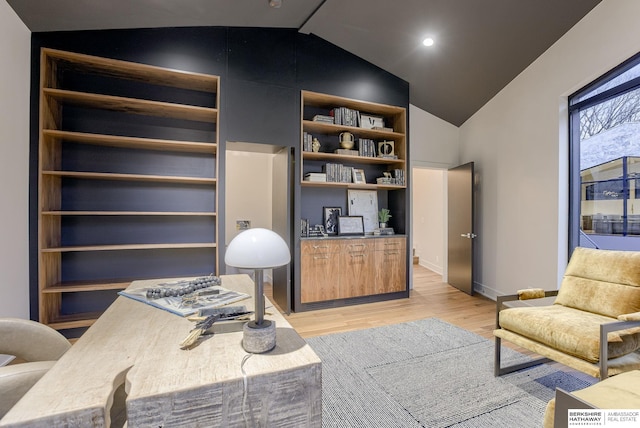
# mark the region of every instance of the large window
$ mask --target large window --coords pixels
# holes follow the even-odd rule
[[[611,249],[640,250],[640,56],[636,56],[569,98],[571,144],[570,223],[570,252],[577,246]]]

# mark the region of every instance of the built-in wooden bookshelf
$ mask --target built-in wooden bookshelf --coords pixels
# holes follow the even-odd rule
[[[374,103],[308,91],[301,91],[301,216],[308,225],[322,224],[321,210],[325,206],[342,208],[342,215],[348,215],[348,193],[351,189],[376,191],[379,206],[391,209],[395,222],[395,235],[386,236],[346,237],[331,235],[324,237],[300,237],[300,285],[294,297],[294,306],[297,311],[399,298],[408,296],[408,246],[406,236],[407,214],[407,183],[406,172],[408,161],[406,130],[406,108]],[[356,183],[348,179],[344,181],[306,181],[305,176],[312,173],[321,174],[327,171],[326,163],[340,164],[347,168],[363,169],[366,173],[366,183]],[[343,108],[354,110],[356,115],[375,116],[385,124],[376,128],[340,124],[313,120],[317,116],[335,116],[336,109]],[[361,139],[371,140],[376,150],[379,142],[392,141],[394,148],[394,156],[382,156],[377,150],[373,153],[359,150]],[[339,136],[345,132],[353,134],[355,153],[345,154],[341,150]],[[395,174],[393,182],[379,183],[377,179],[386,173]],[[321,148],[315,153],[309,145],[309,138],[317,138]]]
[[[339,163],[349,166],[372,166],[376,172],[381,175],[384,170],[402,170],[406,175],[406,109],[401,107],[387,105],[361,101],[337,96],[306,91],[301,91],[302,114],[301,127],[303,134],[308,133],[320,140],[321,148],[319,152],[304,150],[304,143],[302,147],[302,174],[301,181],[303,186],[334,186],[338,185],[342,187],[399,189],[406,188],[406,184],[386,184],[380,185],[376,183],[376,176],[367,178],[367,184],[344,183],[328,182],[323,183],[304,181],[304,175],[309,172],[321,172],[323,163]],[[356,140],[356,149],[359,139],[370,139],[376,142],[385,141],[393,141],[396,158],[392,159],[378,156],[359,156],[336,154],[335,150],[339,149],[338,136],[344,132],[349,132],[353,134]],[[385,130],[314,121],[313,117],[318,111],[328,116],[333,108],[344,107],[355,110],[362,114],[376,115],[383,118],[385,122]]]
[[[111,278],[93,277],[75,265],[83,261],[64,259],[69,254],[100,254],[125,252],[124,258],[150,251],[206,251],[204,258],[211,257],[212,272],[187,272],[193,275],[217,272],[217,159],[219,88],[219,77],[212,75],[184,71],[45,48],[41,53],[38,234],[38,290],[40,322],[60,330],[89,327],[97,318],[102,310],[81,310],[83,300],[93,301],[92,294],[119,291],[140,276],[120,271],[120,265],[105,266],[112,273]],[[161,232],[135,243],[129,241],[145,235],[138,230],[151,224],[160,231],[164,228],[192,228],[194,222],[207,231],[204,237],[197,233],[164,237]],[[182,173],[164,173],[162,166],[153,166],[156,156],[192,157]],[[193,190],[196,203],[171,206],[170,198],[162,198],[163,188]],[[153,125],[123,125],[121,131],[120,121],[125,116],[160,118]],[[126,158],[130,155],[139,162],[140,171],[136,171],[135,161],[129,161],[125,168],[108,165],[109,159]],[[74,294],[73,309],[65,308],[65,296]],[[145,207],[145,191],[155,199],[149,208]],[[193,105],[188,102],[191,93],[199,101]],[[139,131],[143,126],[154,127],[154,132]],[[137,135],[127,133],[132,126],[136,126]],[[78,109],[91,110],[90,114],[77,113]],[[101,188],[108,188],[108,194],[101,196]],[[153,272],[145,272],[141,276],[154,277]],[[192,134],[199,138],[182,138]],[[99,235],[104,223],[104,236]],[[172,126],[179,130],[172,135]],[[133,188],[136,200],[131,201]],[[174,126],[171,121],[181,121]],[[141,263],[149,261],[148,255]]]

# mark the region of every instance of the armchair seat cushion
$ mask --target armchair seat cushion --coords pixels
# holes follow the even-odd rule
[[[522,307],[503,309],[499,314],[499,324],[501,328],[511,331],[565,353],[596,364],[599,360],[599,346],[600,324],[618,321],[617,319],[561,305],[555,304],[550,306],[538,307]],[[608,355],[609,359],[620,357],[635,351],[640,347],[640,329],[635,329],[608,333]]]
[[[10,410],[31,387],[55,364],[55,361],[37,361],[0,367],[0,420]]]

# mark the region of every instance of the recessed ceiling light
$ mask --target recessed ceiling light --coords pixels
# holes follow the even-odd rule
[[[428,37],[423,40],[423,45],[426,46],[432,46],[434,44],[434,40],[432,38]]]

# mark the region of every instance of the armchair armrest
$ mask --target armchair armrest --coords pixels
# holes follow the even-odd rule
[[[625,314],[618,316],[618,320],[623,321],[640,321],[640,312],[634,312],[636,313]]]
[[[496,328],[500,328],[499,321],[499,314],[501,310],[505,308],[504,302],[521,300],[521,294],[512,294],[510,295],[506,295],[498,296],[496,300]],[[552,290],[548,291],[544,291],[544,296],[541,296],[537,298],[543,298],[557,296],[559,290]]]
[[[640,320],[635,321],[619,321],[601,324],[600,327],[600,347],[599,354],[600,376],[601,380],[608,377],[608,333],[635,327],[640,327]]]

